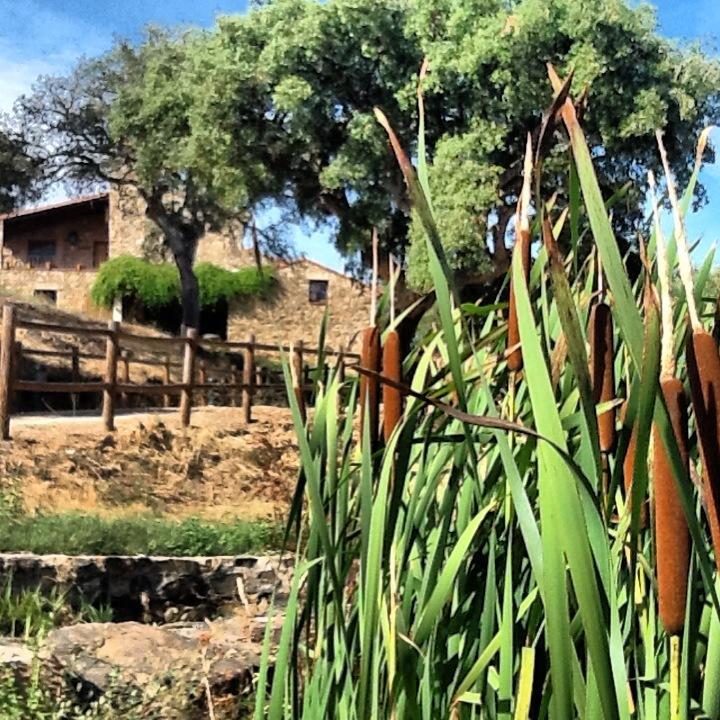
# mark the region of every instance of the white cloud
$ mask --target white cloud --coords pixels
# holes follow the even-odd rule
[[[75,16],[60,12],[44,3],[33,0],[20,3],[15,0],[0,0],[0,15],[4,19],[0,28],[0,110],[7,111],[11,108],[16,98],[30,90],[34,81],[41,75],[67,72],[81,56],[98,54],[109,46],[112,39],[110,29],[100,29],[87,22],[82,15]]]

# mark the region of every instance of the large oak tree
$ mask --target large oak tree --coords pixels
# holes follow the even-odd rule
[[[43,169],[43,184],[64,183],[76,189],[101,184],[116,186],[122,197],[142,197],[148,218],[158,226],[180,272],[184,327],[197,327],[199,319],[198,283],[193,268],[198,243],[208,229],[216,229],[233,220],[245,220],[263,184],[273,177],[261,163],[251,161],[251,147],[259,147],[259,138],[248,138],[248,146],[240,151],[228,152],[219,165],[211,161],[206,151],[208,129],[197,122],[197,105],[203,101],[200,90],[205,83],[213,36],[202,32],[169,33],[152,29],[139,46],[122,43],[102,57],[81,61],[70,75],[39,78],[32,93],[17,100],[13,122],[25,141],[28,156]]]
[[[149,217],[159,225],[182,273],[185,325],[197,324],[197,288],[192,269],[195,250],[205,231],[234,217],[250,218],[269,203],[282,207],[290,218],[331,224],[340,251],[366,256],[372,225],[379,227],[384,248],[405,258],[407,284],[420,292],[429,288],[425,246],[408,206],[402,179],[373,113],[374,105],[384,109],[411,155],[418,153],[416,94],[419,67],[425,57],[431,66],[425,85],[429,177],[440,233],[459,285],[476,288],[507,272],[509,224],[520,184],[520,164],[527,132],[535,132],[552,95],[544,66],[550,61],[563,73],[575,71],[575,87],[589,86],[584,125],[595,156],[600,183],[608,195],[630,180],[631,187],[614,213],[620,236],[630,241],[643,212],[643,174],[657,163],[653,131],[663,127],[675,167],[687,173],[696,136],[703,125],[719,118],[719,65],[694,48],[680,49],[658,35],[652,12],[619,0],[292,0],[272,0],[243,15],[220,18],[212,31],[177,34],[151,32],[139,46],[121,44],[104,57],[84,62],[68,77],[42,79],[33,94],[19,102],[14,122],[22,126],[49,179],[134,185],[146,200]],[[554,187],[567,188],[565,148],[558,143],[545,163],[546,180]]]

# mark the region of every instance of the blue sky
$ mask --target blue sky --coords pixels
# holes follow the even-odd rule
[[[8,110],[16,96],[28,90],[33,80],[40,74],[60,72],[68,69],[79,56],[97,54],[110,47],[115,37],[138,37],[146,24],[192,24],[210,26],[218,13],[244,12],[247,4],[244,0],[63,0],[0,0],[0,110]],[[700,40],[711,52],[716,52],[720,34],[720,0],[656,0],[661,33],[683,41]],[[702,238],[701,253],[720,237],[720,162],[704,168],[702,178],[708,189],[711,201],[703,210],[689,218],[688,229],[692,239]],[[323,234],[305,235],[299,231],[295,235],[297,249],[326,264],[341,268],[343,261]],[[720,144],[720,131],[715,132],[715,141]]]

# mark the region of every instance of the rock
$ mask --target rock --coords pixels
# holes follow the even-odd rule
[[[239,694],[250,690],[253,674],[259,665],[259,649],[248,641],[245,620],[230,619],[209,623],[188,623],[159,627],[133,623],[89,623],[57,629],[50,632],[41,651],[44,661],[62,669],[87,700],[118,686],[144,688],[172,683],[173,687],[182,687],[189,696],[196,696],[201,691],[206,676],[214,695]]]
[[[25,645],[21,640],[6,638],[0,638],[0,667],[24,674],[29,670],[33,662],[34,656],[32,650]]]

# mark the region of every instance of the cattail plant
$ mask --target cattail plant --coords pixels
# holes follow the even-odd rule
[[[398,383],[402,380],[402,369],[401,346],[398,332],[394,329],[395,319],[395,284],[393,270],[393,259],[391,254],[389,258],[390,298],[390,323],[391,329],[387,332],[382,351],[382,366],[383,376]],[[388,441],[395,428],[399,424],[402,413],[402,394],[398,389],[387,384],[383,384],[383,433],[385,441]]]
[[[630,436],[626,452],[623,463],[623,476],[626,498],[630,497],[633,479],[637,439],[636,425],[634,423],[630,431]],[[621,422],[625,422],[629,404],[627,400],[621,405],[620,414]]]
[[[522,261],[523,272],[527,283],[529,277],[531,260],[529,210],[531,191],[532,167],[532,137],[528,134],[524,166],[524,174],[523,187],[518,204],[515,221],[515,243],[512,254],[519,253]],[[520,346],[520,338],[515,295],[511,278],[510,284],[507,341],[507,364],[509,369],[514,372],[520,371],[523,366],[523,358]]]
[[[594,399],[580,318],[594,277],[590,264],[552,262],[537,268],[551,279],[535,297],[521,281],[514,286],[514,305],[522,338],[522,373],[507,372],[507,316],[493,304],[478,308],[484,322],[466,324],[437,229],[430,199],[423,148],[418,143],[417,172],[379,112],[406,179],[413,207],[425,230],[441,327],[431,330],[403,362],[406,383],[414,389],[402,432],[372,457],[355,451],[355,394],[318,392],[314,397],[317,432],[311,432],[295,417],[302,471],[292,512],[303,530],[277,652],[272,652],[274,623],[269,624],[257,686],[255,717],[287,720],[334,717],[362,720],[370,717],[543,720],[578,717],[607,720],[668,717],[664,688],[670,683],[671,717],[720,717],[720,641],[704,549],[698,544],[697,561],[685,566],[686,530],[680,523],[678,496],[686,509],[686,485],[677,485],[675,458],[665,456],[662,437],[686,452],[683,397],[671,364],[663,361],[662,390],[673,428],[660,422],[648,455],[656,513],[631,544],[606,522],[608,503],[594,490],[602,480],[600,437],[596,403],[614,403],[613,356],[628,357],[639,380],[637,462],[651,427],[657,366],[655,308],[645,334],[636,281],[627,273],[593,166],[593,159],[565,84],[558,81],[551,119],[560,107],[570,140],[577,191],[567,193],[573,235],[591,237],[601,255],[613,316],[602,299],[591,320],[595,389],[611,388]],[[697,627],[687,628],[683,693],[679,692],[683,575],[688,574],[686,602]],[[373,316],[364,337],[362,365],[372,370],[379,354]],[[658,602],[645,583],[654,537],[657,541]],[[372,376],[363,382],[359,403],[370,426]],[[502,413],[509,381],[517,386],[511,413]],[[685,518],[694,538],[703,530],[692,512]],[[565,342],[568,361],[548,366]],[[663,331],[666,358],[673,329]],[[603,437],[604,449],[616,444],[612,435]]]
[[[654,486],[656,553],[659,605],[659,613],[664,627],[669,635],[680,635],[683,629],[686,608],[687,584],[690,555],[690,537],[687,523],[669,458],[658,428],[654,423],[653,436],[652,463]],[[661,291],[661,318],[662,322],[660,387],[681,457],[684,473],[688,473],[687,401],[682,383],[675,375],[673,312],[670,290],[670,274],[663,235],[658,215],[654,177],[651,171],[648,176],[653,205],[658,275]]]
[[[599,301],[592,307],[589,320],[590,364],[590,369],[594,398],[596,405],[610,402],[615,400],[614,347],[614,332],[612,314],[610,307],[605,301]],[[600,446],[601,451],[606,453],[611,451],[615,444],[616,430],[616,409],[612,407],[602,412],[598,417],[598,427]],[[599,268],[598,272],[600,277],[603,271]]]
[[[657,141],[666,177],[674,221],[680,275],[685,291],[689,318],[692,331],[687,340],[686,357],[692,402],[703,469],[702,482],[704,506],[710,528],[715,554],[716,566],[720,569],[720,427],[718,420],[720,411],[720,356],[712,335],[706,331],[700,320],[695,300],[691,260],[678,200],[661,133],[657,131]]]
[[[372,244],[373,252],[373,272],[371,289],[370,324],[362,333],[361,362],[362,367],[375,373],[379,373],[381,364],[381,350],[380,333],[376,323],[378,260],[378,241],[377,230],[373,228]],[[376,446],[379,434],[379,412],[380,390],[378,376],[362,374],[360,380],[360,433],[364,432],[367,415],[369,426],[369,439],[372,446]]]

